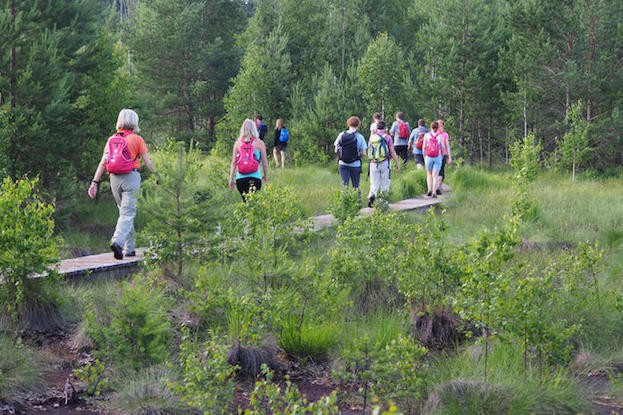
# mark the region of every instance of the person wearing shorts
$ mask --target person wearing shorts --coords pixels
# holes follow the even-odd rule
[[[283,119],[277,119],[275,128],[274,133],[274,140],[273,155],[275,163],[275,167],[279,169],[279,154],[281,157],[281,168],[283,169],[285,165],[285,153],[287,146],[287,142],[280,141],[281,131],[284,126]]]
[[[438,129],[439,125],[437,121],[433,121],[431,124],[431,131],[424,136],[423,148],[425,165],[427,172],[427,195],[430,197],[437,198],[437,191],[440,187],[441,183],[439,172],[441,169],[443,154],[443,148],[444,144],[440,136]],[[433,145],[433,138],[435,138],[437,143],[437,155],[435,156],[430,155]]]

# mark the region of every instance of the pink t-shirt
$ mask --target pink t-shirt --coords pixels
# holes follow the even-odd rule
[[[448,132],[443,132],[441,133],[440,133],[438,138],[441,143],[443,143],[441,147],[443,156],[447,156],[448,154],[448,143],[449,137],[447,133]]]

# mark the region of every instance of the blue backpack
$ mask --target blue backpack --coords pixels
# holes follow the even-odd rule
[[[283,143],[287,143],[289,139],[289,134],[288,130],[284,127],[282,127],[281,130],[280,134],[279,141]]]

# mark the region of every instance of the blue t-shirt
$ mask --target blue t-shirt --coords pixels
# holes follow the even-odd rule
[[[395,121],[394,121],[390,129],[390,136],[391,134],[394,140],[394,145],[397,146],[408,145],[408,142],[409,138],[400,139],[399,136],[399,121]],[[400,121],[401,122],[405,122],[409,130],[410,132],[411,130],[409,123],[404,121]]]
[[[411,133],[409,140],[412,146],[412,153],[415,154],[423,154],[423,150],[417,148],[416,143],[417,142],[419,133],[421,133],[425,134],[429,132],[428,128],[424,126],[418,126],[418,127],[414,129]]]
[[[357,141],[357,148],[358,154],[360,154],[367,149],[367,144],[362,134],[354,129],[350,129],[346,132],[352,133],[356,133],[355,134]],[[338,164],[350,167],[361,167],[361,160],[356,160],[348,164],[340,159]],[[345,132],[341,132],[338,136],[334,143],[335,152],[337,152],[338,145],[344,133]]]
[[[260,171],[260,169],[261,163],[258,163],[258,169],[256,172],[248,174],[240,174],[238,171],[236,174],[235,179],[246,178],[251,177],[256,178],[261,180],[262,179],[262,175]],[[260,150],[256,149],[254,149],[254,155],[259,162],[261,159],[261,154]]]

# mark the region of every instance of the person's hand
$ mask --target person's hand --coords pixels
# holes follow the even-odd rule
[[[92,181],[88,190],[88,194],[90,198],[94,199],[96,197],[99,186],[99,183],[95,181]]]
[[[233,179],[232,178],[229,182],[229,186],[230,190],[233,190],[235,186],[235,183]]]
[[[400,164],[398,163],[396,164],[397,170],[400,170],[401,168]]]
[[[267,179],[267,177],[265,176],[262,177],[262,182],[265,183],[266,183]]]

